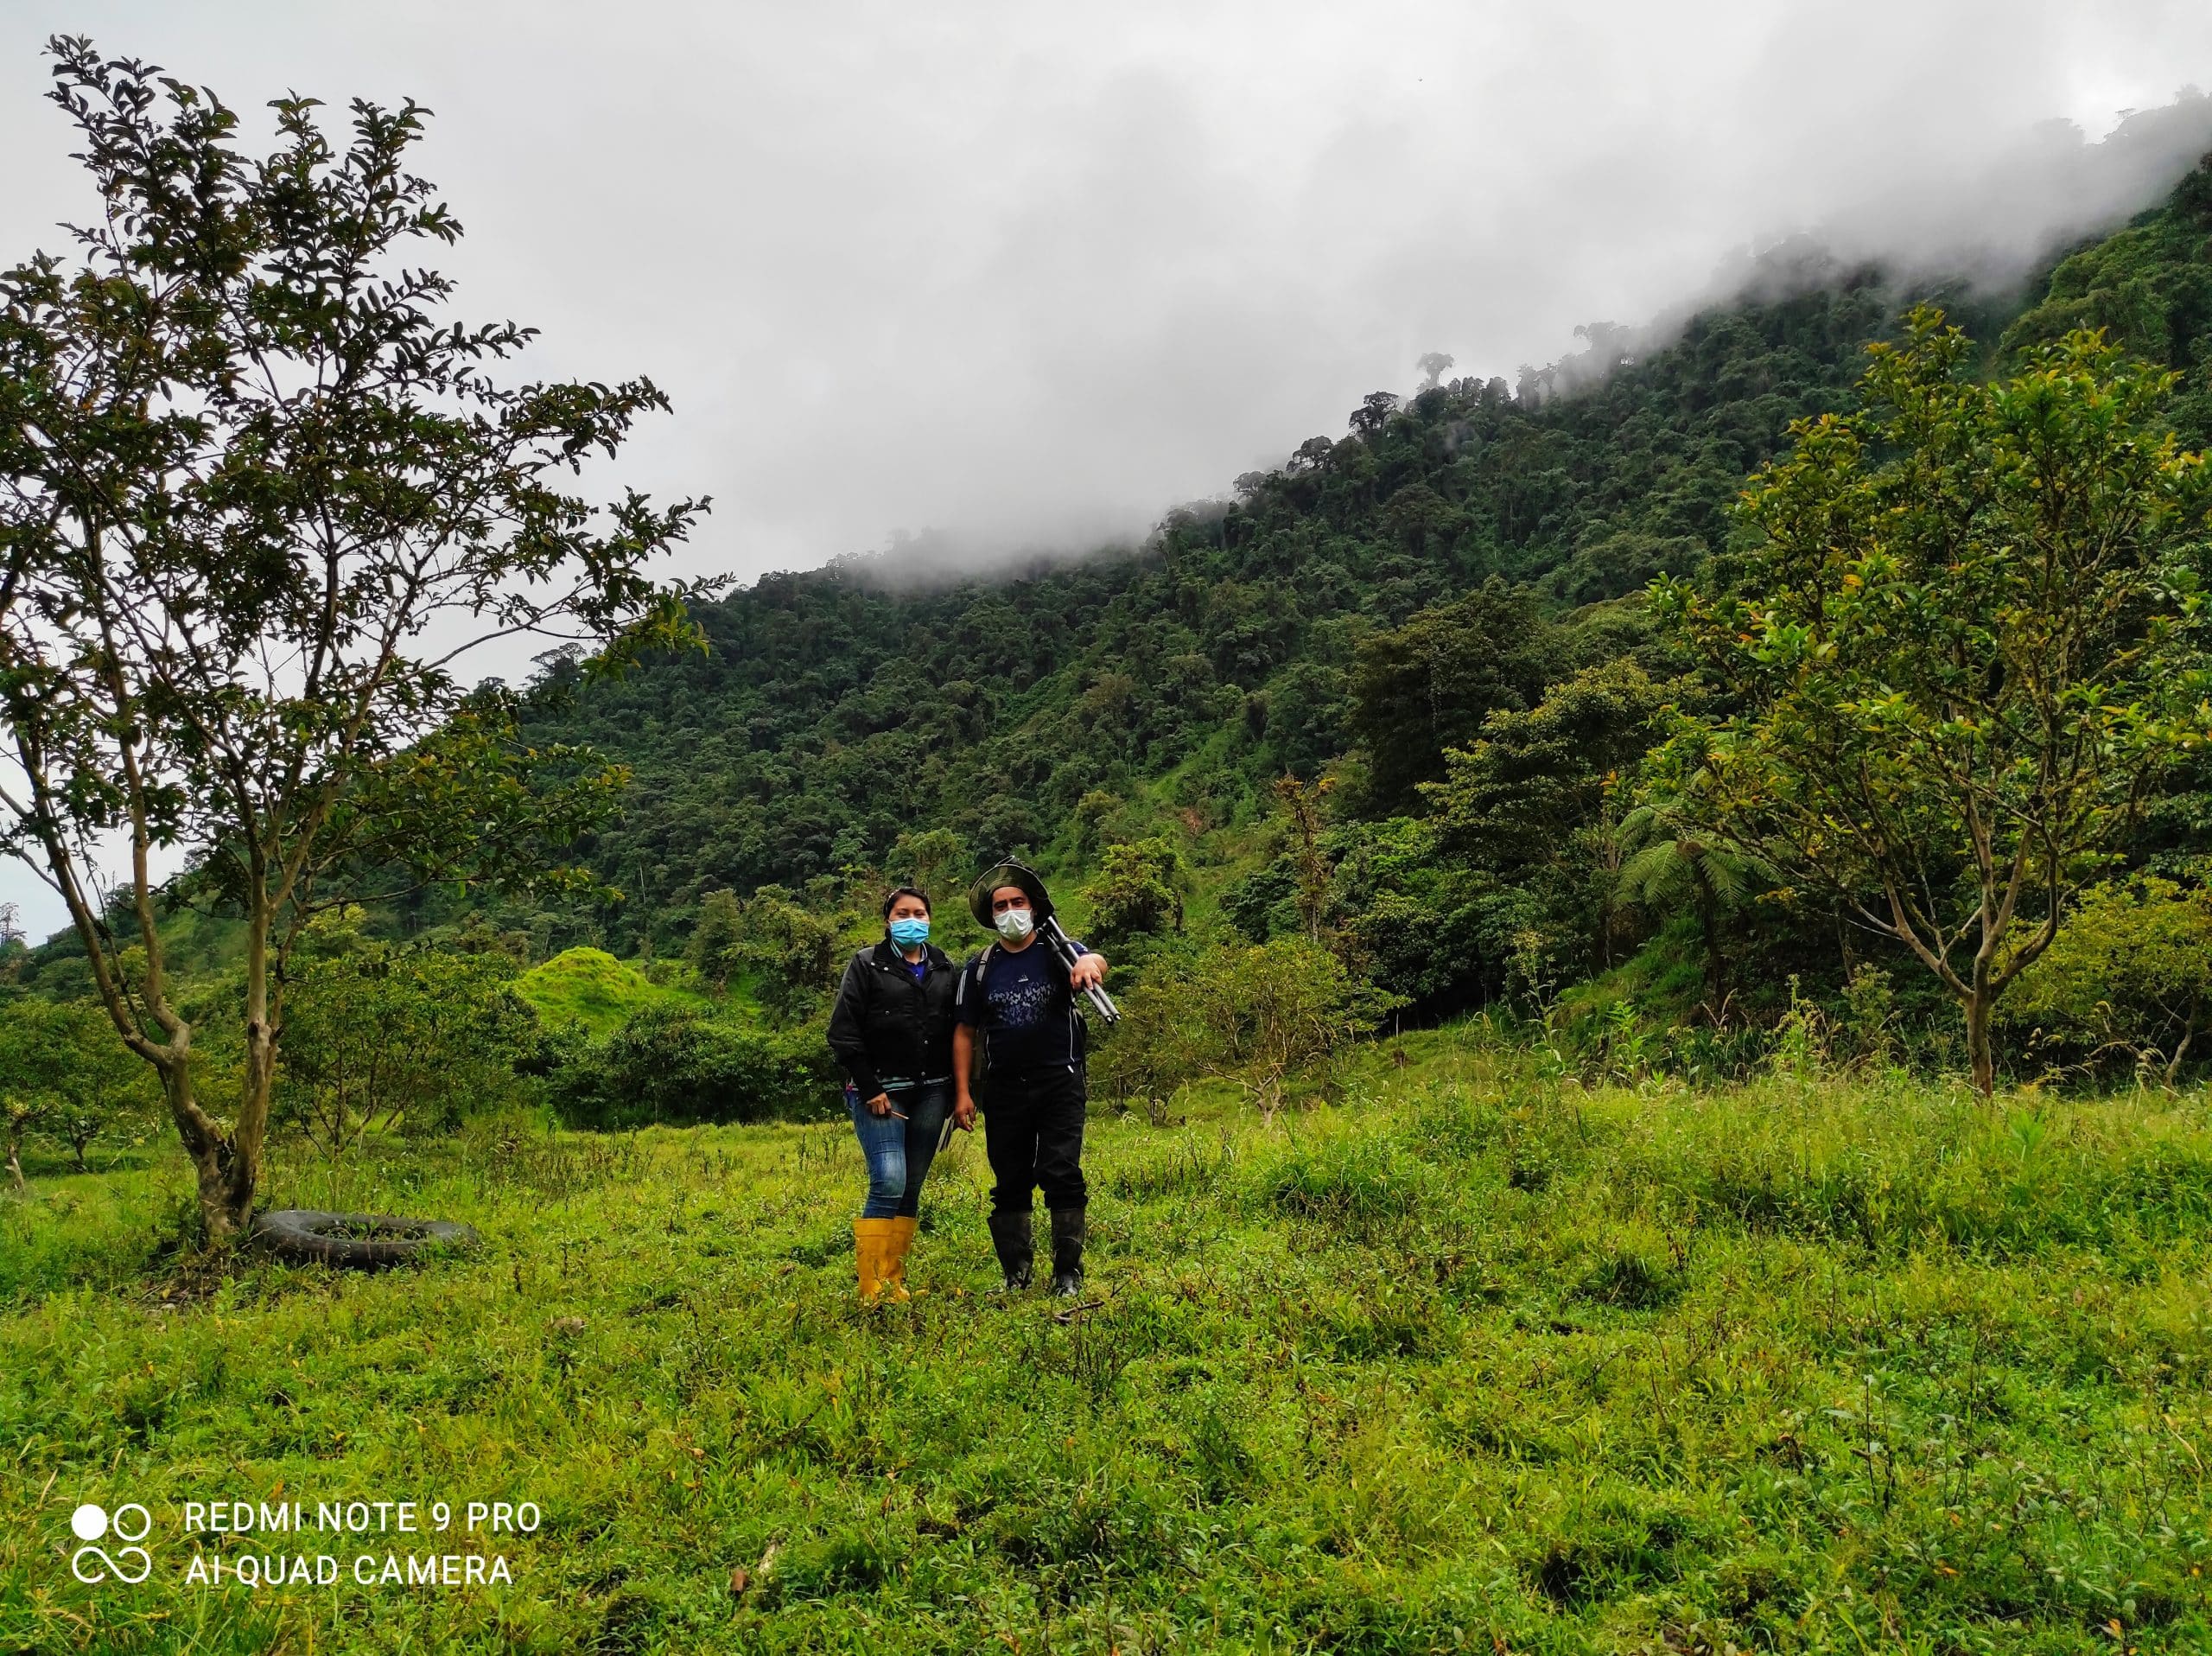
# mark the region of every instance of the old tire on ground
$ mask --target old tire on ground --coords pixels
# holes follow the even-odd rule
[[[283,1259],[360,1269],[373,1269],[405,1263],[432,1249],[471,1249],[480,1241],[474,1228],[457,1222],[305,1210],[279,1210],[262,1214],[251,1232],[257,1245]]]

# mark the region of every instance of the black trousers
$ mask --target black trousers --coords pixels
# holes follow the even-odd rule
[[[993,1211],[1029,1213],[1034,1189],[1042,1188],[1048,1210],[1084,1207],[1087,1188],[1080,1162],[1086,1106],[1085,1075],[1082,1066],[985,1076],[982,1094],[987,1157],[995,1181]]]

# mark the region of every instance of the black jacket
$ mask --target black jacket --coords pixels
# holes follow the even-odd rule
[[[925,946],[929,965],[923,984],[916,984],[907,965],[887,939],[855,954],[845,971],[829,1023],[827,1043],[863,1099],[878,1094],[887,1080],[921,1080],[950,1076],[955,992],[960,974],[947,957],[933,946]]]

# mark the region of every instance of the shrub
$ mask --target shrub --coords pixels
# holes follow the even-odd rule
[[[1255,947],[1211,951],[1182,970],[1132,991],[1124,1003],[1124,1018],[1101,1056],[1102,1078],[1111,1089],[1146,1091],[1209,1074],[1236,1076],[1251,1086],[1265,1111],[1279,1108],[1288,1078],[1335,1054],[1372,1029],[1404,1001],[1353,975],[1336,956],[1301,938],[1288,938]]]
[[[1999,1014],[2005,1022],[2034,1031],[2034,1044],[2047,1055],[2065,1054],[2088,1065],[2117,1054],[2173,1084],[2203,1023],[2212,995],[2212,893],[2150,876],[2120,883],[2106,882],[2087,891],[2044,954],[2025,971]]]
[[[538,1022],[531,1006],[514,991],[503,959],[422,948],[397,948],[360,938],[356,909],[346,925],[314,927],[303,947],[306,964],[287,997],[276,1106],[277,1119],[298,1127],[325,1155],[335,1160],[373,1124],[417,1131],[450,1131],[471,1112],[513,1097],[516,1060],[537,1044]]]
[[[658,1122],[685,1124],[815,1118],[832,1114],[836,1094],[826,1050],[817,1031],[753,1031],[681,1009],[661,1007],[639,1011],[604,1041],[573,1043],[549,1078],[549,1099],[571,1126],[616,1130]]]

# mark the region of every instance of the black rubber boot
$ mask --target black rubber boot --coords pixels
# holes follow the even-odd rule
[[[994,1211],[988,1216],[988,1223],[997,1258],[1001,1264],[1006,1292],[1019,1292],[1029,1287],[1032,1278],[1033,1251],[1031,1213],[1027,1211]]]
[[[1086,1231],[1085,1209],[1075,1207],[1051,1211],[1053,1258],[1053,1275],[1051,1291],[1056,1297],[1080,1297],[1084,1282],[1082,1264]]]

